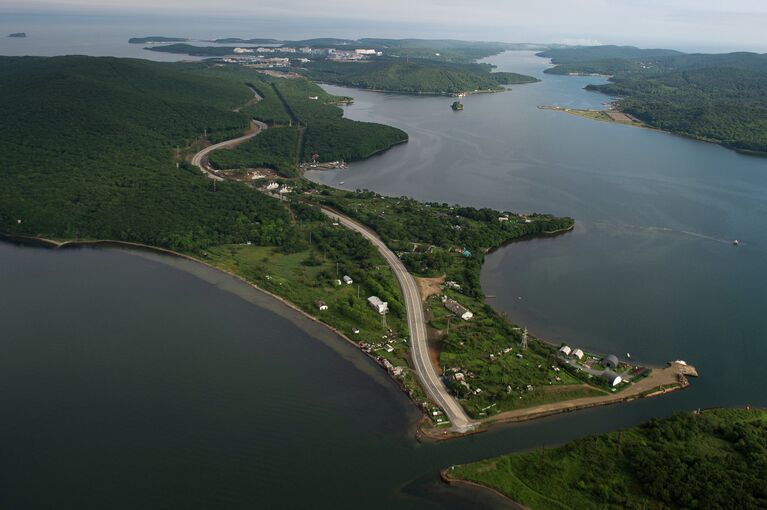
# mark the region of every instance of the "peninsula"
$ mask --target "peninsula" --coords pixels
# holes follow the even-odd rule
[[[18,84],[0,99],[3,109],[21,121],[0,126],[0,146],[12,159],[0,174],[0,230],[8,235],[86,242],[108,240],[152,246],[172,251],[229,272],[274,295],[329,326],[376,359],[424,410],[429,434],[442,438],[499,421],[529,419],[555,412],[656,395],[688,384],[680,364],[663,369],[628,364],[613,357],[544,342],[509,322],[486,304],[478,278],[486,251],[523,236],[552,235],[572,229],[573,219],[385,197],[369,192],[345,192],[314,184],[300,177],[303,170],[363,159],[407,141],[407,133],[389,126],[346,119],[337,104],[350,98],[335,97],[303,77],[284,78],[239,65],[215,63],[158,63],[126,59],[77,57],[33,58],[0,57],[0,86],[6,79]],[[53,101],[40,106],[41,93]],[[429,349],[427,335],[438,347]],[[39,110],[39,117],[21,114]]]
[[[741,152],[767,155],[767,54],[741,52],[721,54],[685,54],[673,50],[641,49],[633,47],[599,46],[595,47],[549,49],[537,55],[552,59],[555,67],[548,69],[546,73],[570,75],[610,75],[610,83],[602,85],[587,85],[587,89],[620,98],[613,104],[615,112],[621,112],[635,120],[634,125],[644,125],[704,141],[716,143]],[[597,114],[566,110],[570,113],[606,120],[620,120],[601,117]]]

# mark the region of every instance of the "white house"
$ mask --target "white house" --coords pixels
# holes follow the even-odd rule
[[[572,350],[569,346],[565,345],[560,348],[559,351],[560,352],[566,356],[570,356],[572,352]]]
[[[269,183],[268,183],[265,188],[267,191],[271,191],[279,188],[280,186],[279,184],[273,181]]]
[[[369,296],[368,301],[369,305],[380,314],[384,314],[388,312],[388,303],[383,301],[377,296]]]
[[[578,359],[578,360],[582,360],[584,356],[584,352],[580,349],[578,348],[572,351],[572,356]]]
[[[348,284],[346,285],[350,285],[353,283],[353,279],[347,275],[344,275],[343,278],[344,283]]]
[[[316,303],[315,304],[318,309],[318,310],[323,311],[328,310],[328,306],[322,301],[318,300],[314,302]]]
[[[466,321],[467,321],[473,318],[473,313],[453,299],[447,298],[445,297],[443,300],[444,307],[457,316]]]

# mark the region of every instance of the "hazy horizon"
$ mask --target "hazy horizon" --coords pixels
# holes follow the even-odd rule
[[[641,3],[629,0],[593,0],[577,3],[565,0],[546,0],[534,4],[483,0],[468,6],[455,0],[426,0],[415,4],[402,0],[365,4],[343,0],[317,8],[317,4],[304,0],[261,1],[258,6],[240,0],[218,0],[213,12],[209,2],[200,0],[165,0],[160,6],[148,0],[135,0],[130,8],[122,7],[117,0],[48,0],[25,2],[11,0],[2,2],[0,9],[4,19],[0,24],[4,30],[25,31],[24,22],[54,15],[65,21],[66,16],[93,17],[120,23],[143,22],[147,32],[136,32],[134,36],[159,35],[194,37],[267,37],[282,38],[339,37],[444,38],[512,42],[582,44],[628,44],[646,47],[665,47],[688,51],[724,52],[729,51],[767,52],[767,41],[760,35],[767,22],[767,5],[751,0],[735,0],[725,9],[712,0],[663,2],[652,0]],[[190,33],[185,30],[198,23],[203,33]],[[168,24],[168,20],[176,20],[185,23]]]

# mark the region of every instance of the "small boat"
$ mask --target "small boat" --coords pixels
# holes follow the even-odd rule
[[[340,185],[344,185],[345,183],[345,181],[340,181],[339,183]]]
[[[731,243],[735,246],[738,246],[740,244],[738,240],[736,239]]]

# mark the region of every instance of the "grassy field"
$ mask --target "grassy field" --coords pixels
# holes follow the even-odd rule
[[[428,411],[436,408],[427,398],[418,383],[410,364],[407,322],[399,286],[388,265],[372,246],[359,235],[340,226],[334,225],[322,215],[299,203],[290,205],[302,241],[287,248],[244,244],[234,244],[212,247],[206,253],[206,262],[240,276],[261,288],[285,299],[307,313],[334,328],[353,341],[361,344],[373,357],[387,361],[397,368],[393,375],[412,397]],[[381,316],[367,304],[367,298],[374,294],[390,304],[385,328]],[[337,282],[347,274],[355,281],[350,285]],[[320,311],[316,301],[322,301],[329,309]],[[430,417],[437,422],[437,418],[429,413]]]
[[[514,409],[582,397],[604,395],[605,389],[590,385],[561,368],[556,348],[529,335],[527,350],[521,347],[522,331],[485,304],[479,276],[486,251],[520,237],[570,228],[573,220],[542,215],[521,216],[513,213],[421,202],[402,197],[396,198],[383,197],[370,192],[355,193],[324,189],[318,196],[319,200],[371,226],[398,255],[411,272],[419,276],[441,276],[457,285],[452,288],[443,288],[440,293],[455,300],[475,314],[471,320],[465,322],[448,311],[436,296],[429,299],[430,325],[439,339],[439,362],[447,378],[448,386],[472,417],[479,418]]]
[[[237,245],[225,245],[208,250],[208,260],[215,265],[242,276],[262,288],[286,299],[308,313],[319,318],[353,339],[363,341],[376,341],[388,332],[382,326],[381,318],[366,302],[367,297],[379,292],[379,286],[387,289],[390,296],[398,296],[397,285],[389,268],[383,260],[372,257],[372,267],[364,271],[346,270],[350,265],[349,261],[343,261],[344,272],[339,272],[339,278],[349,273],[356,275],[354,285],[334,284],[336,265],[334,260],[325,259],[313,249],[286,254],[272,247]],[[407,336],[407,329],[401,315],[393,313],[387,316],[388,327],[397,332],[398,336],[403,338]],[[314,304],[318,299],[328,305],[328,310],[320,312]],[[359,335],[353,332],[359,328]]]
[[[764,482],[767,477],[767,410],[708,410],[699,414],[681,413],[667,419],[656,419],[632,428],[577,440],[560,447],[513,454],[450,468],[445,473],[451,478],[470,481],[493,488],[522,504],[534,509],[587,509],[596,508],[619,509],[704,508],[717,509],[736,508],[747,509],[766,508],[767,498]]]

